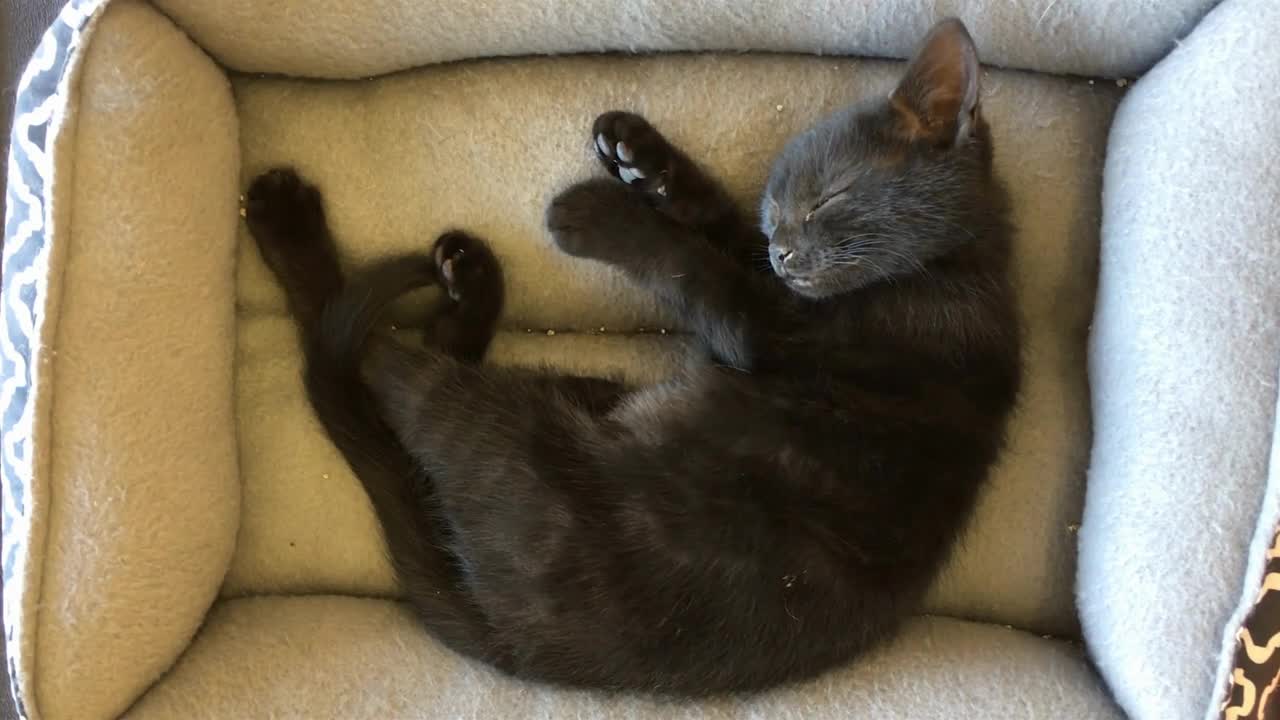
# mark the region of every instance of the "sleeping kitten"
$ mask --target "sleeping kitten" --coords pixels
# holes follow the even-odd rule
[[[439,238],[430,253],[391,258],[346,282],[315,190],[286,169],[256,178],[248,193],[248,223],[268,263],[284,287],[305,346],[307,389],[318,416],[366,488],[405,590],[428,630],[448,646],[519,677],[556,684],[690,696],[753,690],[802,679],[849,661],[886,638],[917,606],[963,528],[998,451],[1020,382],[1020,334],[1008,275],[1010,240],[1004,193],[992,172],[991,137],[979,111],[978,57],[965,27],[953,19],[934,28],[891,97],[838,113],[792,140],[775,163],[762,203],[763,234],[718,183],[638,115],[611,111],[596,120],[593,136],[601,162],[614,177],[582,182],[556,197],[545,218],[558,247],[572,256],[612,264],[658,296],[706,348],[710,361],[656,386],[632,389],[610,381],[480,366],[502,304],[502,271],[482,241],[456,231]],[[370,333],[385,305],[412,288],[435,283],[447,291],[420,348],[405,347]]]

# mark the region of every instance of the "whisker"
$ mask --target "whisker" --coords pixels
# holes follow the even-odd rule
[[[897,284],[895,278],[884,270],[883,267],[869,258],[864,258],[864,261],[875,269],[879,276],[887,281],[891,284],[895,285]]]
[[[853,235],[842,238],[835,243],[836,247],[843,247],[858,244],[858,241],[887,240],[892,238],[889,236],[879,233],[865,233],[863,234]]]

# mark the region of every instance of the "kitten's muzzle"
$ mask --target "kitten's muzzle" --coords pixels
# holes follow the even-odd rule
[[[793,249],[782,246],[776,246],[771,248],[770,255],[770,260],[774,270],[780,276],[785,277],[789,277],[794,275],[797,269],[798,257],[796,253]]]
[[[813,269],[805,253],[800,253],[791,248],[783,246],[773,246],[770,251],[770,260],[775,273],[782,278],[801,284],[808,284],[812,282]]]

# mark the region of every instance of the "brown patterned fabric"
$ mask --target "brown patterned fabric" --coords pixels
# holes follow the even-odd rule
[[[1280,531],[1278,531],[1266,556],[1267,568],[1255,604],[1236,635],[1237,642],[1234,667],[1230,677],[1230,691],[1222,707],[1222,720],[1280,720],[1280,618]]]

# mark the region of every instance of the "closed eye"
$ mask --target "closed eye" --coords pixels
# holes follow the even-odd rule
[[[809,222],[814,215],[822,208],[833,200],[848,192],[852,187],[851,185],[844,187],[821,198],[807,214],[804,219],[805,223]]]

